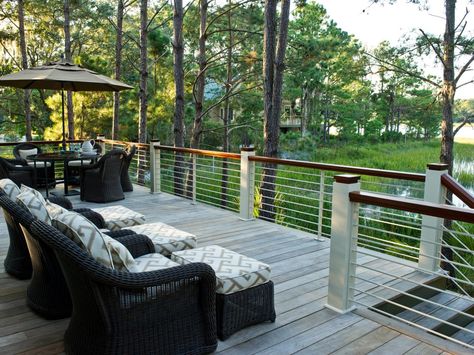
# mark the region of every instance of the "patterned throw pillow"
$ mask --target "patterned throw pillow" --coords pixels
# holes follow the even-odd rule
[[[11,180],[7,178],[5,178],[0,180],[0,187],[7,196],[14,201],[15,201],[19,193],[20,195],[20,190],[18,186]]]
[[[107,247],[112,257],[114,269],[121,271],[137,272],[135,260],[126,247],[118,241],[106,235],[102,235],[105,241]]]
[[[68,212],[68,210],[59,205],[56,204],[51,202],[48,200],[46,200],[45,206],[48,212],[49,216],[52,220],[58,215],[63,213]]]
[[[28,156],[34,155],[38,154],[38,149],[36,148],[32,149],[24,150],[20,150],[18,151],[21,158],[26,160]]]
[[[22,184],[20,188],[20,190],[21,192],[28,191],[32,193],[44,204],[46,204],[46,200],[45,199],[41,193],[35,189],[23,184]]]
[[[36,194],[28,190],[23,190],[16,198],[16,202],[22,207],[28,211],[34,216],[43,222],[51,225],[51,219],[46,208],[46,203],[44,199],[39,199]]]
[[[72,240],[79,246],[86,251],[98,262],[110,268],[113,268],[113,260],[103,235],[94,224],[78,213],[71,211],[67,211],[56,216],[52,221],[52,225]]]

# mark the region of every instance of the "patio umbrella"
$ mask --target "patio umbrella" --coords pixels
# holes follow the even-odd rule
[[[71,91],[120,91],[133,88],[133,87],[80,66],[67,62],[53,62],[42,66],[30,68],[0,77],[0,86],[12,87],[26,89],[42,89],[61,90],[62,98],[62,124],[63,150],[66,145],[65,130],[64,103],[64,90]]]

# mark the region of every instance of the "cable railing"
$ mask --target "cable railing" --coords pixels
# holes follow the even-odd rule
[[[358,176],[337,180],[334,187],[332,225],[328,307],[344,312],[355,307],[367,308],[430,333],[460,344],[472,350],[474,335],[474,210],[444,204],[445,194],[440,178],[443,171],[433,169],[427,171],[427,183],[437,183],[437,187],[425,185],[425,201],[362,191]],[[367,217],[370,209],[378,210],[382,208],[397,216],[400,211],[412,214],[416,223],[400,225],[396,222],[375,220],[375,225],[372,217]],[[382,262],[377,268],[360,261],[362,256],[375,256]],[[384,262],[392,267],[383,267]]]

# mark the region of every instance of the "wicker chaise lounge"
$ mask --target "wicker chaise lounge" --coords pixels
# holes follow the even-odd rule
[[[98,262],[71,240],[53,227],[36,219],[31,223],[25,220],[27,238],[54,250],[65,276],[71,295],[74,310],[64,340],[66,352],[72,354],[201,354],[213,352],[217,348],[215,301],[215,274],[209,266],[201,263],[173,267],[160,270],[137,273],[113,270]],[[134,257],[154,252],[154,247],[145,241],[134,245]]]

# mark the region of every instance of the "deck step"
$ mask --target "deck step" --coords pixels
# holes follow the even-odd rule
[[[404,292],[409,294],[401,294],[391,298],[389,302],[382,302],[373,307],[374,311],[380,310],[419,326],[437,333],[452,337],[467,344],[474,345],[474,335],[453,325],[446,324],[446,322],[474,331],[474,318],[467,315],[474,315],[474,301],[446,289],[446,285],[443,280],[445,278],[438,278],[425,283],[431,287],[421,285]]]
[[[467,344],[474,345],[474,334],[466,331],[467,330],[469,330],[473,332],[474,332],[474,321],[473,321],[463,328],[466,329],[466,330],[459,330],[451,336],[453,338]]]

